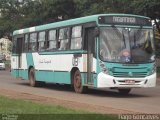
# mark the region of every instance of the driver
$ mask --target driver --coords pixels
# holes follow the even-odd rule
[[[120,56],[120,60],[123,62],[130,62],[131,60],[131,55],[129,50],[125,49],[121,51]]]

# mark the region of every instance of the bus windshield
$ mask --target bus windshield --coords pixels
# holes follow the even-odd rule
[[[137,28],[124,28],[112,26],[110,27],[101,27],[100,30],[100,49],[99,53],[100,55],[100,59],[103,61],[113,62],[126,63],[144,63],[151,62],[155,61],[154,49],[155,51],[153,40],[153,30],[151,29],[144,29],[143,27]]]

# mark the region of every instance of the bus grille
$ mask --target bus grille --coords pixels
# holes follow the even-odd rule
[[[116,68],[117,69],[113,70],[113,76],[116,77],[127,77],[134,78],[132,77],[139,78],[146,77],[148,75],[148,71],[147,73],[146,68],[141,68],[143,69],[139,68],[141,69],[133,69],[135,68],[131,69],[133,68],[128,69],[124,69],[118,68],[120,69]]]

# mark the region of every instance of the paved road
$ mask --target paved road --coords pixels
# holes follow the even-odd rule
[[[0,71],[0,90],[3,89],[31,94],[42,96],[50,98],[54,98],[58,100],[63,100],[68,101],[72,103],[76,102],[86,104],[92,106],[99,106],[99,108],[104,107],[108,108],[112,108],[116,110],[121,110],[134,112],[147,113],[160,113],[160,86],[159,82],[155,88],[149,88],[133,89],[131,93],[127,96],[123,96],[119,95],[117,91],[109,90],[104,91],[100,90],[96,90],[90,89],[87,94],[77,94],[72,91],[69,86],[60,85],[48,84],[42,88],[33,88],[28,85],[28,81],[19,80],[15,80],[12,76],[11,78],[10,72],[6,71]],[[107,110],[103,112],[107,113]]]

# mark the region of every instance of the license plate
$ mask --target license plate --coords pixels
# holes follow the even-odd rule
[[[125,80],[125,83],[130,84],[135,84],[135,80]]]

